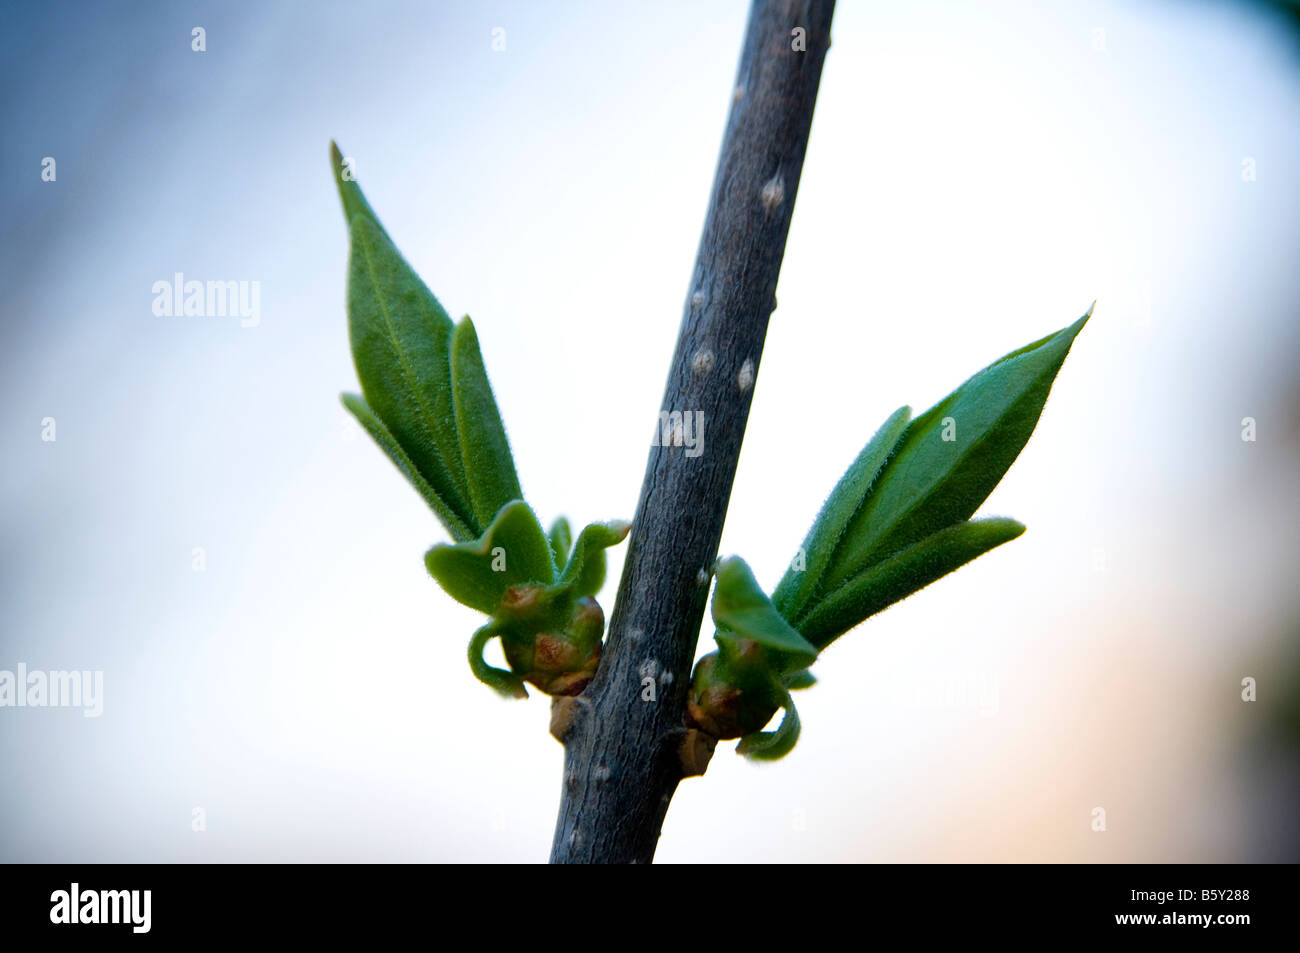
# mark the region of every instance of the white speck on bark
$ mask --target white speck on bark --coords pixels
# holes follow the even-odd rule
[[[706,375],[712,371],[715,365],[715,353],[708,349],[700,349],[693,355],[691,363],[692,371],[695,375],[700,376]]]
[[[701,308],[705,303],[706,297],[703,291],[697,291],[692,294],[691,301],[692,308],[697,309]]]
[[[761,201],[766,211],[771,213],[781,206],[784,200],[784,182],[779,172],[765,184],[761,191]]]
[[[741,368],[737,377],[737,381],[739,388],[742,393],[746,392],[752,387],[754,380],[754,366],[751,359],[746,359]]]

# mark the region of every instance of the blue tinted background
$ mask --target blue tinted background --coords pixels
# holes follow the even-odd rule
[[[445,532],[337,403],[354,384],[343,311],[347,244],[326,155],[336,137],[391,234],[452,314],[473,314],[528,496],[545,521],[563,511],[577,523],[632,515],[708,195],[747,7],[744,3],[25,4],[7,12],[0,91],[0,279],[4,288],[0,358],[0,666],[104,671],[104,715],[61,709],[0,709],[0,860],[544,860],[553,828],[562,764],[542,698],[508,705],[470,678],[463,651],[477,620],[425,576],[421,554]],[[855,631],[819,663],[820,685],[800,699],[805,735],[790,759],[758,768],[721,749],[705,779],[684,783],[668,816],[660,860],[1294,860],[1295,739],[1283,712],[1294,709],[1300,400],[1295,371],[1300,246],[1300,56],[1290,20],[1270,7],[1208,2],[936,3],[841,3],[724,543],[773,586],[834,481],[882,419],[904,402],[921,411],[989,360],[1072,321],[1098,300],[1026,452],[983,509],[1028,523],[1027,535]],[[189,279],[260,282],[260,319],[154,316],[152,286],[179,271]],[[1257,678],[1259,702],[1241,701],[1242,678]],[[206,29],[206,52],[191,51],[193,27]],[[621,550],[601,601],[611,606]]]

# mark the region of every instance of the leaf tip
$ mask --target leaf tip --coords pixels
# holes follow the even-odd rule
[[[343,209],[346,224],[351,228],[356,219],[373,219],[375,228],[387,237],[387,234],[369,206],[356,180],[355,171],[349,160],[345,159],[336,141],[331,139],[330,147],[332,172]]]
[[[336,141],[331,139],[330,144],[331,170],[342,197],[347,190],[347,183],[343,176],[345,164],[343,155]],[[345,201],[345,211],[350,211],[346,207]]]
[[[972,521],[994,530],[1007,541],[1017,538],[1026,532],[1026,526],[1017,520],[1007,517],[986,517],[980,520]]]
[[[462,316],[453,329],[452,346],[454,352],[461,346],[469,346],[472,342],[473,346],[478,346],[478,339],[475,326],[470,316],[467,314]]]
[[[1096,299],[1081,317],[1057,335],[1072,343],[1074,339],[1088,322],[1092,316],[1096,305]]]

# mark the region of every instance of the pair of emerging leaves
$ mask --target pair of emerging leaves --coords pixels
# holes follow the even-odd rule
[[[487,377],[474,326],[467,316],[455,326],[435,297],[400,254],[353,179],[336,145],[331,144],[332,162],[351,241],[348,286],[349,335],[363,395],[343,394],[342,401],[443,522],[456,544],[434,546],[426,555],[427,570],[452,597],[492,617],[470,640],[470,663],[476,676],[506,696],[525,697],[524,680],[556,695],[579,692],[596,668],[603,631],[603,614],[592,598],[605,581],[605,548],[622,541],[629,527],[623,523],[588,525],[574,545],[567,520],[557,520],[548,536],[523,498],[505,429]],[[491,668],[481,658],[488,639],[499,636],[512,671]]]
[[[455,325],[395,247],[333,147],[333,166],[351,237],[348,302],[351,345],[364,396],[343,395],[347,406],[444,523],[456,544],[435,546],[425,557],[429,572],[454,598],[491,616],[470,642],[470,665],[479,678],[506,695],[521,696],[525,680],[555,695],[580,692],[598,664],[604,616],[592,598],[605,578],[604,549],[624,539],[626,523],[592,524],[572,544],[567,520],[558,520],[547,537],[523,496],[471,320]],[[740,752],[759,758],[781,757],[796,742],[800,725],[789,692],[813,683],[807,668],[831,641],[869,617],[1025,530],[1010,519],[970,520],[1028,441],[1071,343],[1088,318],[995,361],[915,421],[905,406],[887,420],[834,488],[789,571],[769,600],[741,559],[728,560],[719,566],[713,604],[719,650],[699,660],[692,681],[687,717],[717,738],[741,737]],[[487,667],[481,652],[489,639],[500,636],[511,671]],[[786,713],[777,732],[760,731],[779,708]]]
[[[351,246],[348,285],[349,336],[363,395],[345,394],[341,400],[413,485],[459,543],[479,538],[505,504],[523,497],[500,415],[487,378],[475,330],[467,315],[455,326],[435,297],[399,253],[350,174],[336,145],[331,144],[335,176],[349,229]]]
[[[794,746],[800,725],[788,691],[813,683],[807,668],[826,645],[868,618],[1024,531],[1024,525],[1006,518],[970,519],[1018,456],[1037,423],[1051,387],[1073,341],[1091,315],[1091,309],[1078,322],[995,361],[915,420],[904,406],[886,420],[833,490],[782,581],[768,600],[743,561],[734,558],[720,564],[712,603],[718,650],[701,659],[694,674],[688,712],[692,722],[717,737],[742,737],[737,750],[754,758],[780,758]],[[779,708],[786,712],[779,729],[770,733],[759,731]]]
[[[601,656],[605,616],[593,597],[603,585],[606,571],[605,549],[622,541],[631,526],[625,522],[588,524],[572,544],[569,523],[561,516],[546,535],[531,509],[521,500],[507,504],[478,541],[435,546],[426,555],[427,570],[453,598],[492,617],[473,637],[469,649],[470,666],[476,677],[507,697],[526,697],[525,681],[551,695],[579,694],[594,675]],[[481,653],[493,637],[500,637],[510,672],[488,666]]]

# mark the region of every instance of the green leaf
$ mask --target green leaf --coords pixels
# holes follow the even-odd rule
[[[628,534],[631,524],[624,521],[609,521],[611,522],[589,524],[581,531],[559,581],[561,585],[569,585],[575,598],[597,595],[604,582],[606,571],[606,556],[604,550],[621,542]]]
[[[787,622],[760,588],[747,564],[737,556],[723,561],[718,568],[712,603],[712,617],[720,633],[730,632],[777,652],[783,668],[804,669],[816,659],[817,649]]]
[[[486,525],[506,503],[523,497],[502,421],[485,370],[474,326],[468,316],[455,327],[451,343],[451,382],[461,459],[464,464],[470,497],[475,513],[481,524]]]
[[[487,664],[483,656],[483,652],[488,642],[501,634],[501,630],[492,621],[475,632],[468,647],[468,657],[472,672],[480,681],[490,686],[504,697],[521,699],[527,698],[528,694],[521,679],[512,672],[496,668]]]
[[[777,760],[789,753],[795,745],[799,737],[801,728],[797,712],[790,695],[786,692],[780,705],[784,712],[781,723],[774,732],[755,732],[743,736],[736,748],[736,752],[752,760]]]
[[[428,571],[448,594],[463,604],[492,616],[509,587],[527,584],[550,586],[554,581],[554,570],[548,540],[531,509],[521,500],[505,506],[480,539],[455,545],[439,544],[429,550],[425,558]]]
[[[487,525],[474,515],[462,457],[452,395],[450,357],[453,324],[437,300],[402,257],[365,203],[355,183],[340,181],[340,190],[350,225],[351,245],[348,288],[349,331],[354,362],[366,401],[439,497],[477,534]]]
[[[572,546],[572,535],[570,525],[566,517],[560,516],[553,523],[548,534],[553,556],[554,564],[558,573],[564,568]]]
[[[453,507],[440,497],[423,477],[393,436],[359,395],[345,393],[341,395],[342,403],[356,418],[407,479],[413,485],[443,523],[452,537],[459,542],[472,540],[476,535],[461,519]]]
[[[385,230],[370,206],[355,179],[350,177],[337,143],[331,141],[331,157],[334,176],[344,210],[345,220],[350,227],[353,218],[358,215],[367,216],[387,235]]]
[[[1027,442],[1038,420],[1054,380],[1075,338],[1090,316],[1091,311],[1072,325],[1003,357],[969,379],[953,393],[910,424],[869,493],[847,527],[825,576],[817,581],[822,595],[878,562],[943,529],[968,519],[990,494]]]
[[[801,547],[804,565],[801,570],[792,563],[772,596],[772,602],[786,619],[796,617],[816,590],[849,523],[872,488],[907,427],[911,414],[910,407],[904,406],[895,412],[883,423],[846,472],[829,496]]]
[[[783,678],[782,682],[789,691],[804,690],[812,687],[817,681],[816,677],[807,669],[791,673]]]
[[[948,527],[855,576],[810,607],[806,617],[796,621],[800,631],[815,645],[823,649],[836,638],[868,618],[994,548],[1023,534],[1025,527],[1013,519],[989,518]]]

